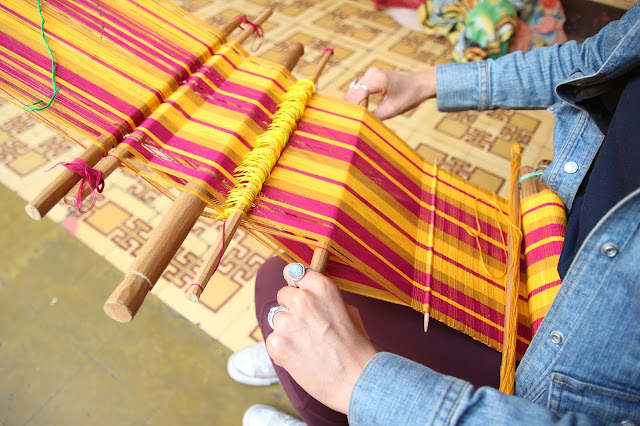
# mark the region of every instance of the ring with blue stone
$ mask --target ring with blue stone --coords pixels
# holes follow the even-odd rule
[[[290,266],[287,272],[289,276],[292,280],[294,286],[299,287],[298,285],[298,281],[301,280],[304,276],[307,268],[309,267],[306,267],[300,263],[295,263]]]

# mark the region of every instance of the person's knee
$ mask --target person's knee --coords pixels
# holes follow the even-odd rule
[[[287,285],[283,277],[282,271],[287,262],[278,257],[272,257],[264,262],[257,272],[255,287],[255,298],[256,312],[260,312],[265,304],[272,304],[266,308],[268,309],[273,306],[273,301],[275,301],[278,290]]]

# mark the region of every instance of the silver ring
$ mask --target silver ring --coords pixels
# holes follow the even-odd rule
[[[271,328],[275,330],[275,326],[273,321],[276,314],[282,312],[288,312],[288,308],[281,306],[275,306],[270,309],[268,315],[268,323],[271,327]]]
[[[349,88],[354,89],[361,89],[365,90],[370,96],[372,94],[370,90],[367,86],[363,84],[358,82],[358,79],[354,80],[350,83]]]
[[[295,263],[289,267],[287,272],[290,278],[292,279],[294,286],[299,287],[298,283],[304,276],[308,267],[306,267],[300,263]]]

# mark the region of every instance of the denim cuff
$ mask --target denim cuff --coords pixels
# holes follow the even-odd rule
[[[477,110],[483,110],[488,108],[490,104],[488,65],[486,61],[476,61],[478,62],[460,63],[449,63],[436,66],[437,102],[439,110],[446,112],[468,110],[472,109]]]
[[[355,386],[351,396],[348,416],[350,425],[399,424],[405,425],[420,424],[446,424],[456,410],[458,403],[470,384],[458,379],[440,374],[424,366],[394,354],[382,352],[375,355],[368,363]]]

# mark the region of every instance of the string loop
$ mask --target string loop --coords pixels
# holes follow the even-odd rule
[[[61,165],[75,172],[82,177],[76,198],[76,204],[77,208],[80,213],[87,213],[95,206],[97,199],[96,191],[102,194],[104,187],[104,180],[101,171],[92,168],[80,158],[76,158],[71,162],[59,162],[46,171],[48,171],[60,165]],[[92,196],[92,204],[85,210],[82,209],[82,195],[83,189],[85,182],[91,190]]]
[[[243,15],[237,15],[236,17],[241,18],[242,22],[248,24],[254,29],[256,38],[254,40],[251,50],[255,52],[261,47],[264,39],[264,31],[261,26],[249,20]],[[255,45],[256,41],[260,41],[257,47]],[[241,25],[238,27],[242,30],[244,30]]]

